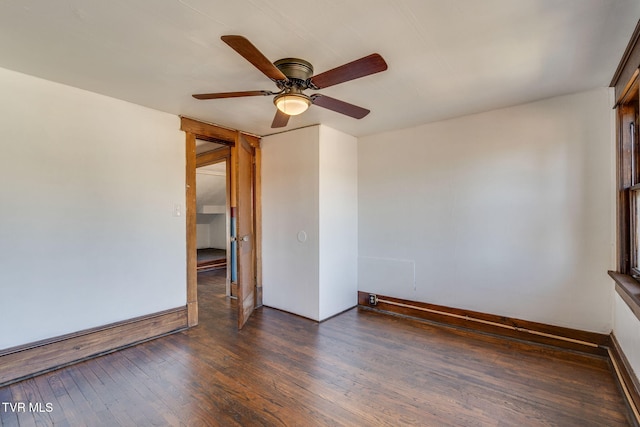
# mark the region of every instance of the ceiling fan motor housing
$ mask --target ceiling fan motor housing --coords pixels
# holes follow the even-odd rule
[[[297,80],[306,81],[313,76],[313,68],[312,64],[304,60],[297,58],[285,58],[276,61],[274,64],[285,76],[291,80]]]

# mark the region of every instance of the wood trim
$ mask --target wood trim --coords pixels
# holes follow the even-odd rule
[[[231,153],[230,160],[231,158],[230,167],[231,186],[230,203],[232,209],[237,208],[237,191],[236,187],[237,173],[237,159],[238,155],[237,150],[237,145],[238,140],[230,148]],[[240,133],[236,133],[238,139],[239,138]]]
[[[198,263],[197,268],[198,271],[205,271],[218,269],[227,267],[227,262],[226,258],[222,258],[214,260],[208,261]]]
[[[609,356],[615,376],[619,383],[626,401],[631,410],[629,412],[634,415],[636,426],[640,425],[640,414],[637,412],[640,407],[640,383],[614,334],[612,332],[611,337],[611,344],[609,350]]]
[[[256,274],[255,270],[256,262],[255,239],[255,178],[254,173],[255,149],[241,132],[238,132],[238,139],[232,150],[235,155],[235,172],[231,175],[236,178],[233,187],[235,191],[236,225],[236,234],[237,240],[236,251],[237,255],[236,259],[238,294],[238,328],[241,330],[255,309],[256,303]]]
[[[197,289],[197,229],[196,196],[196,135],[188,132],[186,134],[186,199],[185,203],[186,221],[186,259],[187,297],[188,323],[189,327],[196,326],[198,322]]]
[[[259,148],[261,139],[257,136],[241,132],[243,137],[244,137],[249,144],[254,148]]]
[[[196,155],[196,168],[224,161],[230,158],[231,154],[230,147],[222,147],[215,150],[210,151]]]
[[[630,80],[633,73],[640,65],[640,44],[637,43],[640,38],[640,21],[638,21],[626,48],[622,56],[618,66],[611,81],[610,86],[616,88],[615,92],[616,100],[620,99],[620,97],[624,85]]]
[[[0,388],[11,383],[84,360],[111,352],[142,342],[182,330],[187,327],[187,314],[186,307],[182,307],[164,311],[77,332],[0,351]]]
[[[254,206],[255,210],[254,214],[255,226],[254,224],[255,234],[255,253],[256,262],[255,266],[256,284],[256,307],[263,306],[262,269],[262,207],[261,176],[261,149],[259,145],[255,147],[254,168]]]
[[[609,335],[566,328],[502,316],[419,302],[378,295],[378,303],[374,306],[369,305],[369,292],[358,291],[358,303],[360,307],[366,308],[378,311],[412,317],[479,332],[508,337],[540,344],[602,356],[607,356],[607,348],[609,344]]]
[[[640,75],[640,69],[636,69],[632,75],[630,79],[621,91],[619,97],[616,98],[616,107],[623,104],[628,103],[637,94],[638,90],[638,78]]]
[[[195,153],[195,139],[202,139],[227,145],[230,154],[227,160],[228,171],[229,205],[227,216],[229,219],[233,209],[237,206],[237,197],[235,186],[237,169],[236,160],[237,154],[236,145],[242,135],[252,147],[256,148],[260,146],[260,137],[235,130],[226,128],[213,124],[199,121],[185,117],[181,117],[181,128],[186,134],[187,156],[186,169],[186,195],[187,234],[186,238],[187,270],[187,308],[190,327],[198,324],[197,281],[197,249],[196,220],[195,172],[197,160]],[[229,292],[233,294],[233,282],[229,286]]]
[[[235,138],[237,131],[212,124],[184,117],[181,117],[181,125],[180,129],[188,133],[195,134],[197,138],[213,142],[229,145],[235,143]]]
[[[225,224],[227,233],[226,246],[227,261],[226,278],[226,295],[230,297],[238,295],[232,292],[231,283],[231,234],[232,230],[231,229],[231,191],[232,187],[231,170],[232,159],[231,156],[231,149],[229,149],[229,155],[226,159],[226,209],[225,213],[226,217],[226,224]]]
[[[617,225],[618,267],[619,271],[626,274],[630,271],[631,263],[630,219],[630,195],[628,189],[632,184],[631,167],[631,137],[629,128],[629,124],[635,120],[635,107],[628,105],[618,105],[617,110],[616,131],[617,145],[616,168],[618,189],[616,202],[617,218]]]
[[[638,320],[640,320],[640,284],[631,276],[617,272],[609,271],[608,274],[614,280],[616,291],[635,315]]]

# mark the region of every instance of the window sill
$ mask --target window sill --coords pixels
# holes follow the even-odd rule
[[[639,320],[640,320],[640,283],[632,277],[628,275],[613,271],[609,271],[608,274],[616,282],[616,291],[625,302]]]

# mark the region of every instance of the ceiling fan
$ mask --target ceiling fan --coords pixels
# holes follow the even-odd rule
[[[317,90],[386,70],[388,65],[379,54],[375,53],[356,60],[314,76],[312,63],[298,58],[284,58],[271,63],[249,40],[242,36],[236,35],[225,35],[220,38],[228,45],[274,82],[280,91],[276,92],[265,90],[196,94],[191,96],[201,100],[253,96],[268,96],[275,95],[274,102],[277,108],[271,127],[277,128],[286,126],[290,116],[303,113],[312,104],[358,119],[365,117],[370,110],[324,95],[316,93],[309,95],[303,93],[305,89]]]

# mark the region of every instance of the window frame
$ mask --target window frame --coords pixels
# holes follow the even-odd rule
[[[615,290],[640,320],[640,216],[640,150],[638,133],[640,126],[639,114],[640,108],[639,92],[640,78],[640,20],[639,20],[610,83],[615,93],[616,125],[617,201],[617,271],[609,271],[609,275],[615,282]],[[632,132],[630,122],[636,123]]]
[[[640,195],[640,147],[638,143],[638,118],[640,109],[639,94],[640,69],[637,69],[629,83],[623,96],[616,105],[617,113],[617,133],[618,207],[618,272],[640,278],[640,269],[638,252],[640,242],[639,233],[640,222],[637,217],[639,204],[637,200]]]
[[[639,254],[640,250],[640,230],[638,227],[640,224],[640,219],[638,216],[640,213],[639,209],[640,203],[640,184],[636,184],[629,189],[629,205],[630,209],[629,228],[628,235],[630,244],[629,247],[629,274],[636,280],[640,279],[640,267],[639,262],[640,258]]]

